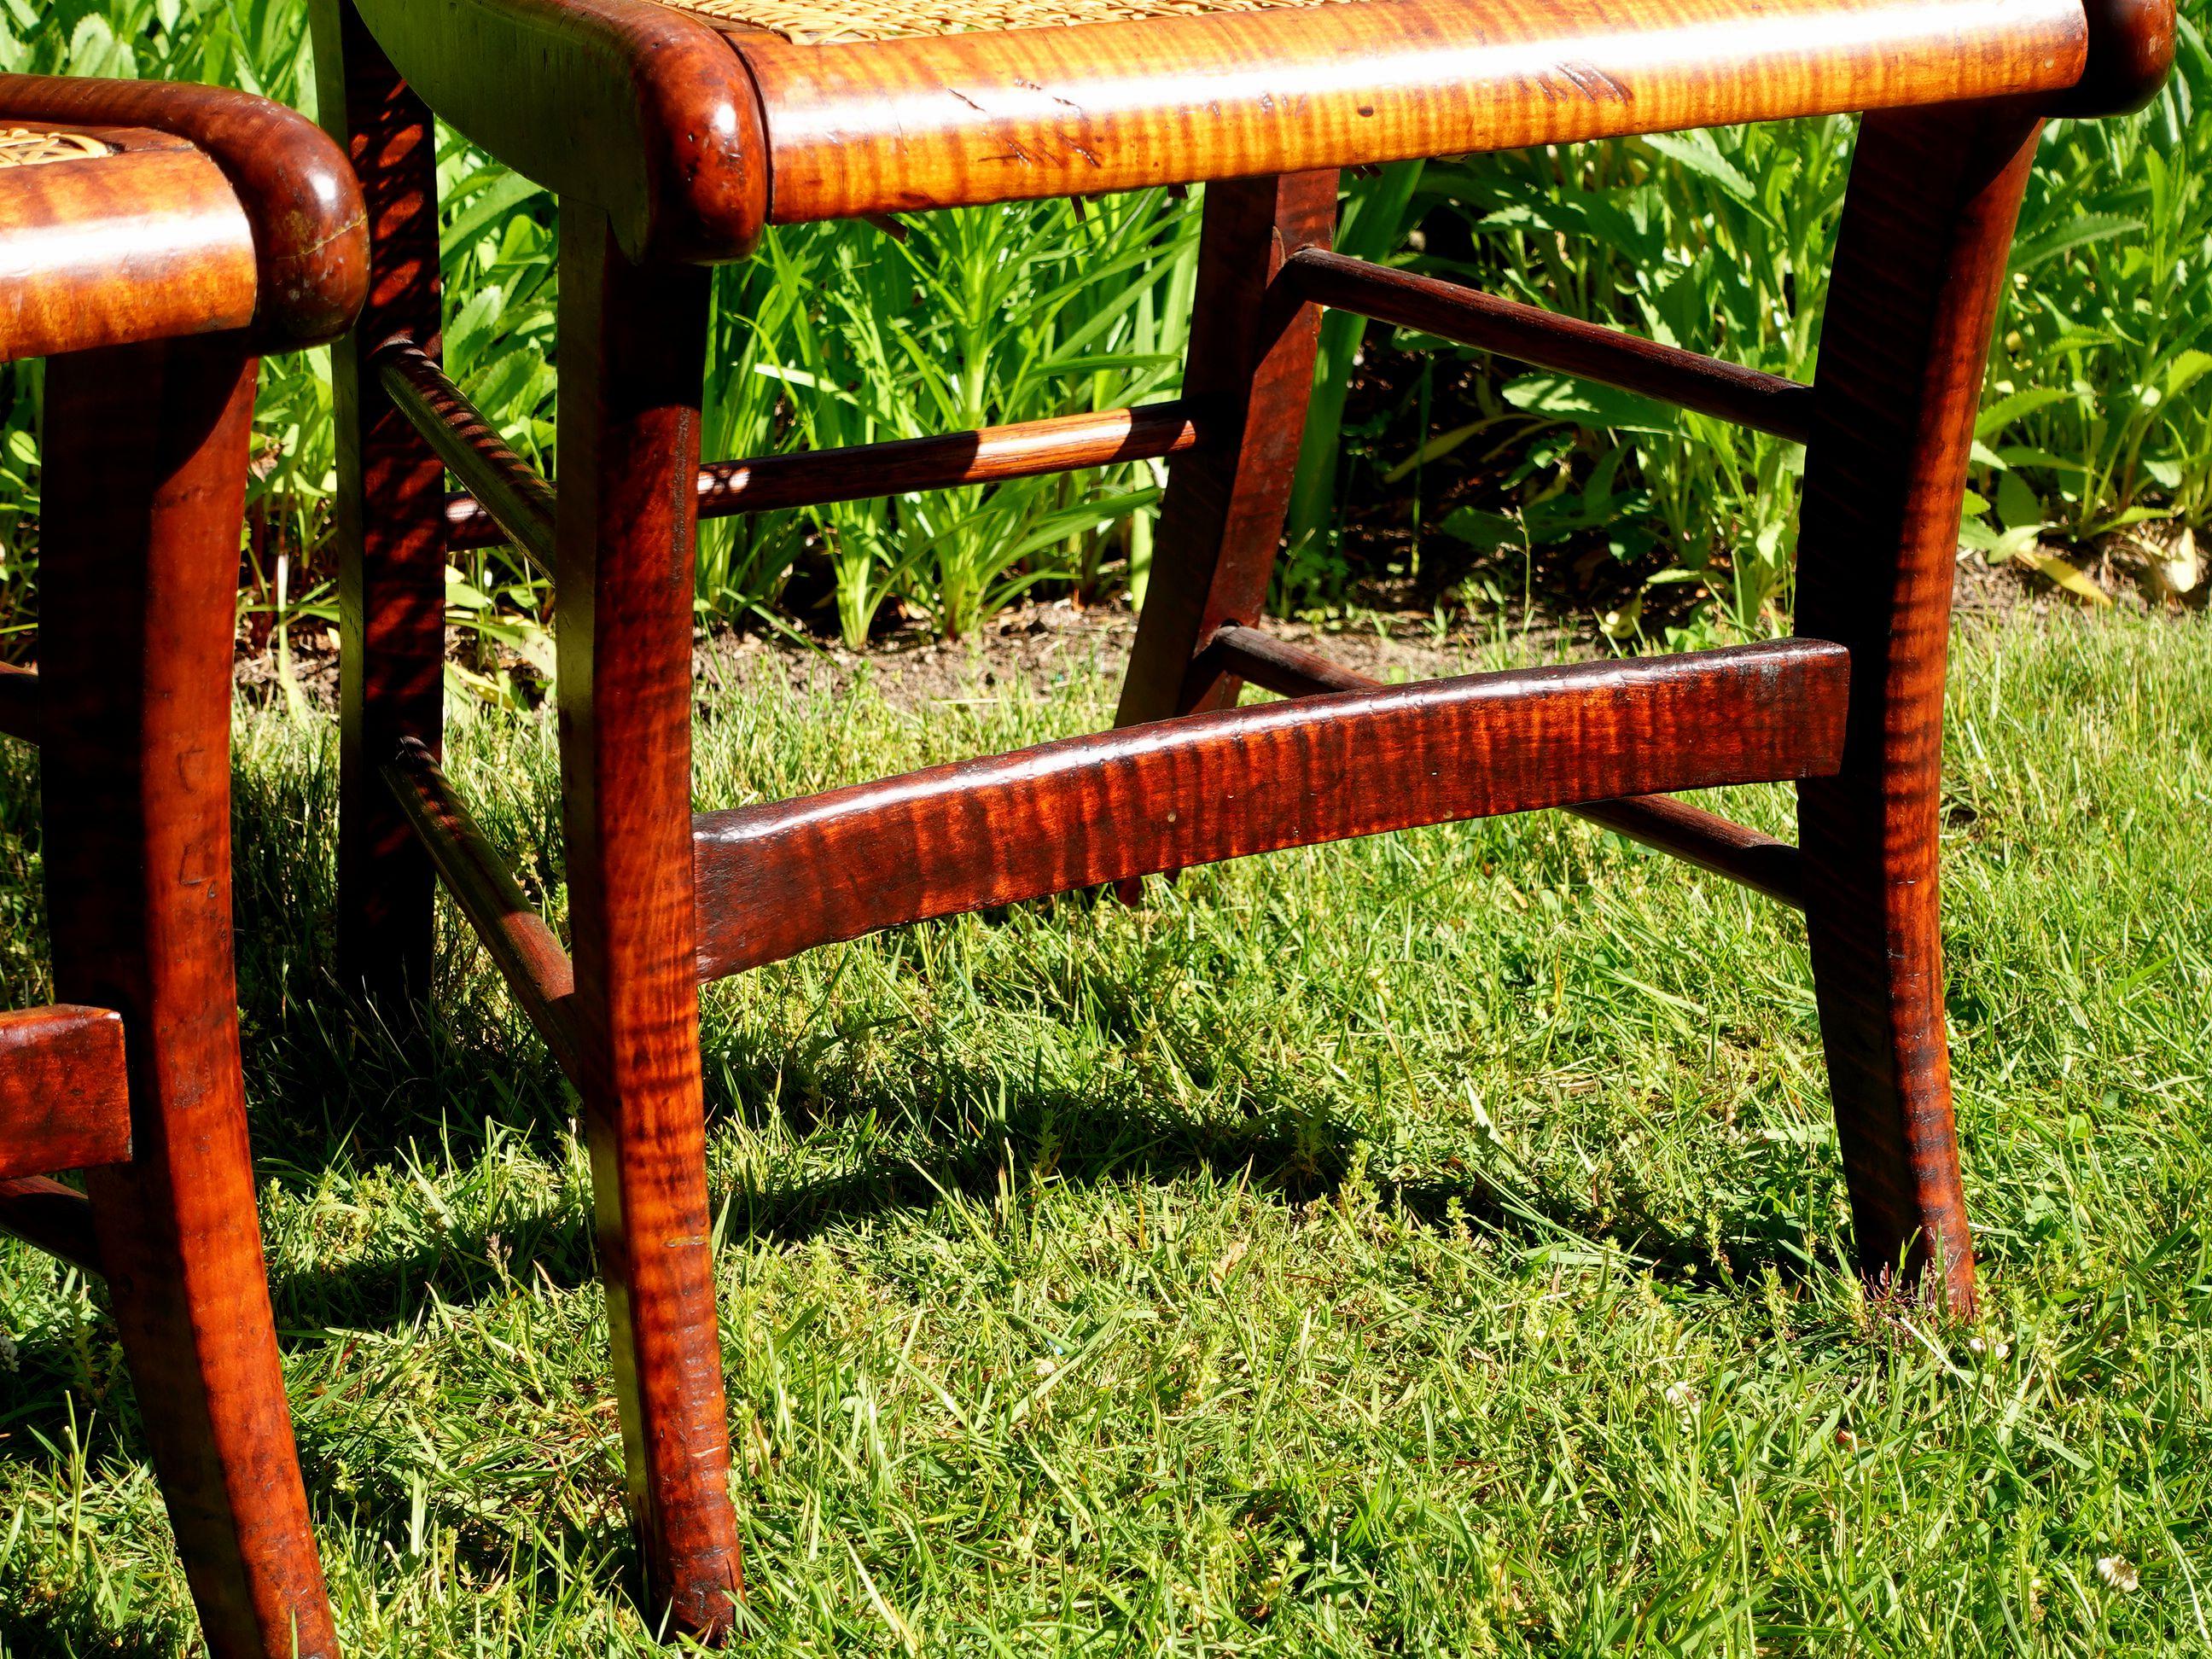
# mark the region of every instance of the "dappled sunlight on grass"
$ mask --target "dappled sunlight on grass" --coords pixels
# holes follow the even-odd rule
[[[1143,907],[1075,898],[833,946],[712,988],[704,1020],[723,1326],[757,1652],[2203,1653],[2212,1527],[2212,1244],[2202,1194],[2212,1188],[2212,629],[2187,622],[2069,621],[1962,634],[1954,675],[1945,875],[1959,1110],[1989,1310],[1972,1329],[1865,1300],[1842,1266],[1848,1241],[1801,927],[1763,900],[1554,814],[1281,855],[1150,883]],[[349,1653],[525,1655],[644,1650],[574,1103],[451,915],[430,1054],[358,1026],[328,991],[329,736],[266,714],[240,738],[241,963],[266,1235],[305,1463]],[[100,1298],[27,1249],[0,1243],[0,1650],[174,1652],[191,1620]],[[899,712],[865,690],[835,701],[717,690],[698,726],[701,802],[731,805],[1103,724],[1112,688],[1085,679],[1055,692]],[[453,732],[453,776],[557,921],[562,884],[549,721],[473,712]],[[35,869],[29,767],[0,759],[0,899],[15,915]],[[1740,790],[1726,810],[1786,833],[1786,793]],[[19,1001],[36,988],[35,941],[11,940],[0,968]]]

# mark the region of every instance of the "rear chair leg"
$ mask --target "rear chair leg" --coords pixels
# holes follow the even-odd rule
[[[696,494],[709,287],[704,267],[630,264],[616,246],[604,214],[574,201],[562,204],[556,620],[559,702],[576,1012],[594,1180],[598,1242],[607,1289],[631,1504],[642,1538],[653,1607],[669,1607],[679,1628],[708,1637],[726,1630],[741,1589],[714,1285],[699,1046],[690,787],[691,653]]]
[[[435,757],[441,749],[446,543],[443,465],[384,392],[369,356],[386,338],[404,331],[435,360],[441,323],[434,125],[429,112],[399,78],[347,0],[313,0],[319,100],[325,125],[347,148],[364,195],[372,242],[372,287],[357,328],[333,347],[338,477],[335,507],[342,659],[338,869],[338,974],[346,988],[362,991],[395,1024],[428,989],[433,951],[434,869],[380,775],[405,738],[419,738]]]
[[[1945,1032],[1937,857],[1942,703],[1951,592],[1968,452],[2010,240],[2040,123],[2015,106],[1984,106],[1866,116],[1857,143],[1824,325],[1802,513],[1797,631],[1847,645],[1853,661],[1845,757],[1840,775],[1801,784],[1799,816],[1818,1006],[1862,1271],[1879,1285],[1902,1269],[1909,1289],[1928,1278],[1959,1315],[1974,1309],[1975,1273],[1956,1149]]]
[[[234,335],[116,349],[53,360],[47,373],[44,530],[48,572],[39,637],[45,726],[41,748],[46,872],[58,995],[122,1011],[129,1052],[134,1152],[130,1164],[88,1174],[100,1251],[154,1461],[210,1652],[220,1659],[305,1659],[338,1651],[294,1446],[258,1233],[240,1073],[231,933],[228,736],[234,603],[256,365]]]
[[[1302,248],[1328,246],[1334,226],[1338,173],[1332,171],[1213,183],[1207,186],[1184,396],[1214,400],[1242,416],[1234,444],[1179,455],[1170,463],[1151,582],[1116,714],[1122,726],[1235,704],[1242,682],[1198,663],[1204,645],[1224,623],[1250,624],[1259,620],[1279,544],[1306,415],[1319,334],[1320,308],[1268,289],[1285,258]]]

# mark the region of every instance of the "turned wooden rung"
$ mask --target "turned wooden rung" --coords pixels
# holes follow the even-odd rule
[[[422,842],[443,881],[563,1072],[581,1088],[580,1053],[571,1011],[574,984],[571,962],[550,927],[535,909],[461,803],[435,758],[421,741],[408,738],[383,770],[384,778]]]
[[[61,1005],[0,1014],[0,1179],[124,1162],[131,1156],[131,1135],[121,1016],[109,1009]]]
[[[1565,805],[1564,810],[1728,878],[1802,910],[1806,906],[1799,849],[1743,825],[1662,793]],[[1294,644],[1249,628],[1231,625],[1218,629],[1207,648],[1224,671],[1291,699],[1376,687],[1383,684]]]
[[[1433,823],[1680,788],[1832,775],[1841,762],[1849,660],[1844,648],[1822,641],[1788,640],[1677,656],[1528,669],[1351,691],[1150,722],[820,794],[695,818],[694,847],[701,977],[711,979],[877,929],[1271,851]]]
[[[1810,434],[1814,392],[1812,386],[1431,278],[1310,247],[1291,256],[1278,278],[1304,299],[1655,398],[1802,444]]]
[[[708,464],[701,469],[697,482],[699,515],[706,519],[996,482],[1173,455],[1211,441],[1218,428],[1200,405],[1170,402],[939,435]],[[472,477],[441,447],[440,453],[471,489],[447,497],[447,545],[457,549],[493,544],[502,539],[502,520],[490,499],[477,500]]]
[[[449,546],[479,546],[512,540],[550,574],[554,564],[555,493],[545,479],[508,447],[441,369],[411,340],[402,335],[383,343],[374,356],[380,380],[392,400],[465,489],[453,500],[465,502],[482,523],[483,533],[467,541],[454,541],[451,534],[452,512],[448,501]]]
[[[33,671],[0,663],[0,734],[33,744],[40,742],[40,714],[39,676]]]

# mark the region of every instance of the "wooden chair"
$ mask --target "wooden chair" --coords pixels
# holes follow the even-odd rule
[[[1936,892],[1937,777],[1947,617],[1966,452],[2014,215],[2042,118],[2130,109],[2155,92],[2172,54],[2169,0],[318,0],[326,117],[347,135],[374,224],[375,293],[340,362],[346,526],[341,923],[344,971],[380,997],[423,993],[435,866],[585,1100],[633,1505],[655,1595],[691,1632],[720,1629],[741,1585],[713,1297],[696,984],[881,927],[1256,852],[1486,814],[1566,806],[1805,909],[1858,1252],[1869,1274],[1928,1272],[1956,1310],[1975,1291],[1946,1074]],[[1735,649],[1378,688],[1261,629],[1323,307],[1331,305],[1658,396],[1807,444],[1798,637]],[[1152,586],[1113,732],[798,800],[693,817],[690,787],[693,543],[696,519],[1172,455]],[[746,257],[764,226],[1208,180],[1188,382],[1176,403],[820,454],[699,464],[709,265]],[[1816,385],[1798,385],[1331,252],[1338,171],[1344,166],[1723,123],[1863,110]],[[437,767],[446,553],[505,538],[554,570],[573,963],[477,835]],[[558,495],[497,441],[441,371],[431,111],[561,198]],[[1778,780],[1799,785],[1802,843],[1786,847],[1662,793]],[[1292,700],[1238,709],[1247,680]]]
[[[231,942],[228,728],[236,593],[258,354],[328,340],[349,324],[365,290],[368,242],[360,199],[339,149],[309,122],[264,100],[191,87],[0,76],[0,362],[46,356],[38,670],[0,669],[0,732],[40,745],[45,873],[58,1006],[0,1015],[0,1226],[105,1278],[152,1455],[210,1653],[224,1659],[334,1656],[337,1650],[292,1437],[261,1250],[246,1123]],[[86,1194],[45,1177],[82,1167]]]

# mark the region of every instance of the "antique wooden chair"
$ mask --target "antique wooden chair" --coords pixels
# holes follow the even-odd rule
[[[245,1115],[231,942],[228,729],[236,592],[258,354],[329,340],[350,322],[366,289],[368,240],[360,198],[339,149],[309,122],[264,100],[191,87],[0,76],[0,362],[45,356],[38,672],[0,668],[0,733],[40,745],[45,872],[57,1006],[0,1015],[0,1226],[105,1278],[155,1465],[210,1653],[225,1659],[332,1656],[337,1651],[293,1440],[264,1267]],[[83,1168],[86,1193],[46,1177]]]
[[[1563,805],[1804,909],[1859,1254],[1869,1273],[1926,1272],[1957,1310],[1974,1295],[1946,1069],[1936,896],[1937,775],[1947,616],[1966,459],[2014,218],[2041,118],[2133,108],[2155,91],[2171,56],[2171,0],[318,0],[326,118],[346,135],[373,214],[374,289],[361,327],[341,351],[344,641],[341,946],[345,973],[377,996],[421,995],[430,962],[433,872],[442,876],[585,1101],[632,1499],[655,1593],[696,1632],[720,1627],[740,1584],[713,1297],[696,984],[871,930],[1255,852],[1480,815]],[[1737,649],[1377,688],[1260,629],[1325,305],[1660,396],[1807,444],[1797,637]],[[690,799],[692,550],[696,517],[913,490],[1172,455],[1153,579],[1113,732],[798,800],[693,817]],[[744,258],[766,226],[1208,180],[1188,381],[1176,403],[820,454],[699,464],[709,264]],[[1814,385],[1778,379],[1331,252],[1338,169],[1348,165],[1832,112],[1864,112]],[[446,552],[504,538],[554,570],[573,964],[477,834],[438,769]],[[432,112],[560,198],[558,495],[498,441],[441,372]],[[1660,793],[1765,780],[1799,785],[1801,845],[1782,845]],[[1246,680],[1291,700],[1240,710]]]

